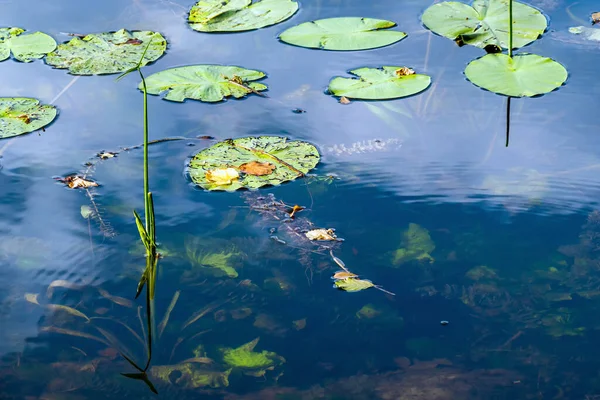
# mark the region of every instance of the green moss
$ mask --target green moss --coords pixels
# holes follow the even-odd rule
[[[266,351],[256,352],[254,350],[260,338],[257,338],[252,341],[245,344],[237,348],[228,348],[222,349],[223,357],[223,362],[230,367],[239,368],[247,370],[251,370],[260,371],[273,368],[285,362],[285,359],[273,352]]]
[[[401,243],[401,247],[393,253],[392,263],[395,267],[414,260],[420,261],[433,262],[434,260],[430,253],[435,249],[435,245],[430,236],[428,230],[414,223],[410,223],[408,229],[404,231]]]
[[[150,369],[150,375],[155,379],[161,381],[166,384],[172,384],[170,377],[173,372],[179,372],[180,376],[176,378],[174,383],[179,386],[189,389],[204,387],[210,387],[214,388],[225,387],[229,386],[229,377],[231,368],[223,372],[219,371],[207,370],[200,368],[198,364],[190,363],[182,363],[182,364],[159,366],[155,366]]]

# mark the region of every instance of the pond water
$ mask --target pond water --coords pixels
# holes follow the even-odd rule
[[[114,76],[75,77],[37,61],[27,64],[11,61],[0,62],[1,97],[34,97],[58,107],[60,115],[45,131],[0,141],[0,399],[114,399],[132,395],[138,398],[315,399],[600,399],[598,311],[600,307],[600,216],[597,212],[600,192],[597,126],[599,45],[565,39],[568,28],[586,20],[597,5],[590,1],[543,0],[532,3],[550,15],[550,31],[523,50],[553,58],[568,67],[569,79],[558,91],[534,99],[512,99],[511,144],[505,148],[505,98],[472,86],[463,75],[464,66],[483,51],[431,34],[419,22],[430,1],[302,0],[298,14],[278,25],[240,34],[201,34],[190,29],[184,21],[192,2],[160,0],[53,1],[0,0],[0,26],[17,26],[48,33],[60,42],[70,40],[68,33],[102,32],[120,29],[160,31],[170,43],[165,56],[143,69],[146,75],[171,67],[193,64],[231,64],[267,72],[268,97],[254,96],[213,104],[190,101],[180,104],[149,97],[150,139],[183,136],[189,139],[158,143],[150,147],[150,173],[161,253],[155,299],[155,333],[150,378],[159,395],[152,394],[143,382],[121,376],[135,371],[118,353],[128,354],[142,365],[145,359],[145,301],[133,300],[145,257],[130,210],[143,210],[141,149],[120,150],[142,142],[142,98],[135,73],[116,83]],[[316,144],[323,156],[313,176],[253,193],[206,192],[191,185],[184,168],[190,156],[220,139],[276,134]],[[393,20],[409,37],[389,47],[359,52],[325,52],[286,45],[276,40],[278,33],[301,22],[337,16],[363,16]],[[423,94],[396,101],[341,104],[325,93],[330,78],[360,66],[405,65],[432,76],[432,86]],[[333,288],[331,276],[338,268],[327,251],[316,250],[288,231],[289,224],[276,220],[277,212],[256,210],[258,194],[305,207],[294,223],[333,229],[345,241],[336,245],[335,254],[353,271],[396,295],[372,289],[350,294]],[[101,186],[88,190],[70,190],[54,178],[85,172]],[[116,157],[85,166],[99,151],[120,151]],[[224,359],[232,353],[244,367],[229,366]],[[82,218],[81,206],[92,208],[91,218]],[[356,143],[365,151],[344,151]]]

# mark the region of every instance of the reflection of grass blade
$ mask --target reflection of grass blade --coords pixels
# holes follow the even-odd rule
[[[402,123],[398,121],[394,118],[386,111],[382,109],[375,105],[368,102],[364,102],[363,104],[375,115],[388,125],[391,128],[404,137],[411,137]]]
[[[111,343],[103,339],[93,335],[82,332],[50,326],[40,328],[41,332],[50,332],[73,336],[84,338],[96,341],[104,344],[108,346],[108,347],[112,347]]]
[[[132,356],[132,355],[130,351],[111,333],[101,328],[97,327],[95,327],[108,341],[110,344],[110,346],[118,350],[121,355],[129,357],[131,360]]]
[[[180,291],[176,291],[168,308],[161,322],[158,327],[158,338],[160,338],[168,322],[171,313],[178,300],[180,293]]]
[[[133,329],[123,322],[119,321],[115,319],[103,317],[93,317],[90,319],[95,320],[105,320],[113,322],[119,324],[128,330],[138,341],[141,345],[145,347],[146,343],[144,339],[136,332]]]

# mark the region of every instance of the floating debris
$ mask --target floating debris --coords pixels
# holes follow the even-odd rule
[[[103,151],[99,153],[98,152],[96,156],[99,158],[103,160],[113,158],[117,156],[118,152],[111,152]]]
[[[375,288],[383,292],[394,296],[395,294],[384,289],[380,285],[375,285],[372,281],[365,279],[358,279],[358,275],[351,272],[346,268],[342,260],[335,256],[330,249],[330,254],[335,263],[341,267],[344,271],[338,271],[331,277],[334,281],[333,287],[342,290],[349,292],[356,292],[371,288]]]
[[[64,178],[57,178],[55,179],[63,183],[72,189],[83,188],[95,187],[100,186],[95,182],[76,175],[72,175]]]
[[[330,154],[339,156],[342,155],[349,155],[381,151],[389,151],[399,149],[401,146],[401,141],[398,139],[386,139],[388,140],[374,139],[352,143],[349,147],[343,144],[330,146],[325,146],[322,150],[322,154]]]
[[[339,100],[339,103],[342,104],[346,105],[351,103],[351,102],[347,97],[343,96],[341,96]]]
[[[314,241],[341,241],[344,239],[339,239],[336,235],[334,229],[314,229],[305,233],[305,235],[309,240]]]

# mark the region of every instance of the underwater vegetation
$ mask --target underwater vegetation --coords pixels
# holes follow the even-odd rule
[[[410,223],[408,228],[402,233],[402,237],[400,245],[401,247],[394,251],[392,255],[392,265],[398,267],[411,261],[415,261],[431,263],[434,262],[434,258],[429,254],[435,250],[435,245],[431,238],[428,230],[414,223]]]

